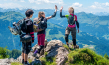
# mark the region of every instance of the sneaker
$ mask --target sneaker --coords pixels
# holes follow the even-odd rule
[[[24,64],[24,60],[22,60],[22,64]]]
[[[23,64],[24,65],[30,65],[28,61],[26,61],[28,62]]]

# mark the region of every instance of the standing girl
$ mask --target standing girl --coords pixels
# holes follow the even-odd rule
[[[71,31],[72,38],[74,39],[72,39],[74,47],[73,46],[74,49],[77,48],[79,47],[76,45],[76,27],[77,24],[78,32],[79,34],[79,24],[77,20],[77,16],[75,15],[74,14],[74,9],[75,8],[71,7],[68,9],[69,13],[69,15],[62,15],[62,11],[63,7],[61,7],[60,12],[60,16],[61,18],[66,17],[68,20],[68,25],[65,31],[65,39],[68,46],[69,46],[68,41],[68,37]],[[76,26],[75,23],[75,21],[76,22]]]
[[[38,43],[38,45],[41,47],[35,51],[33,55],[34,56],[36,56],[36,53],[40,53],[40,52],[44,47],[45,35],[46,30],[47,26],[47,24],[44,24],[44,26],[45,26],[43,30],[37,33]],[[45,13],[43,12],[39,12],[38,14],[38,20],[39,18],[42,22],[43,21],[47,23],[47,20],[52,18],[56,16],[57,8],[56,4],[55,7],[55,11],[53,15],[48,17],[45,17]],[[37,18],[33,19],[36,20]]]

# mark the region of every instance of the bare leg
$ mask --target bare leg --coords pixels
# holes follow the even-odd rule
[[[22,59],[24,59],[24,53],[22,51]]]
[[[28,61],[27,60],[28,55],[24,53],[24,61]]]

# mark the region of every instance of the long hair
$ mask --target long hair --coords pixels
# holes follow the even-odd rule
[[[38,18],[43,17],[41,16],[45,13],[40,11],[38,14]]]
[[[74,9],[73,7],[68,8],[72,10],[73,10],[72,14],[73,13],[74,15]]]

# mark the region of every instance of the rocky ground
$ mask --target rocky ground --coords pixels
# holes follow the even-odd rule
[[[59,40],[53,40],[49,42],[48,43],[46,39],[45,42],[45,46],[43,50],[41,51],[39,59],[36,58],[32,56],[32,55],[35,50],[36,49],[40,47],[36,44],[33,48],[32,46],[32,50],[34,50],[30,52],[28,56],[28,59],[32,60],[31,65],[37,64],[36,65],[38,64],[43,65],[43,62],[39,60],[41,58],[46,56],[43,54],[47,53],[46,57],[48,58],[52,57],[50,58],[55,57],[56,58],[55,63],[58,65],[63,65],[68,58],[68,56],[67,56],[69,52],[68,51],[65,47],[64,49],[63,43]],[[0,65],[11,65],[12,62],[20,62],[21,64],[22,60],[22,55],[20,56],[16,59],[11,58],[11,59],[6,58],[8,59],[0,59]],[[51,59],[50,61],[52,61]]]

